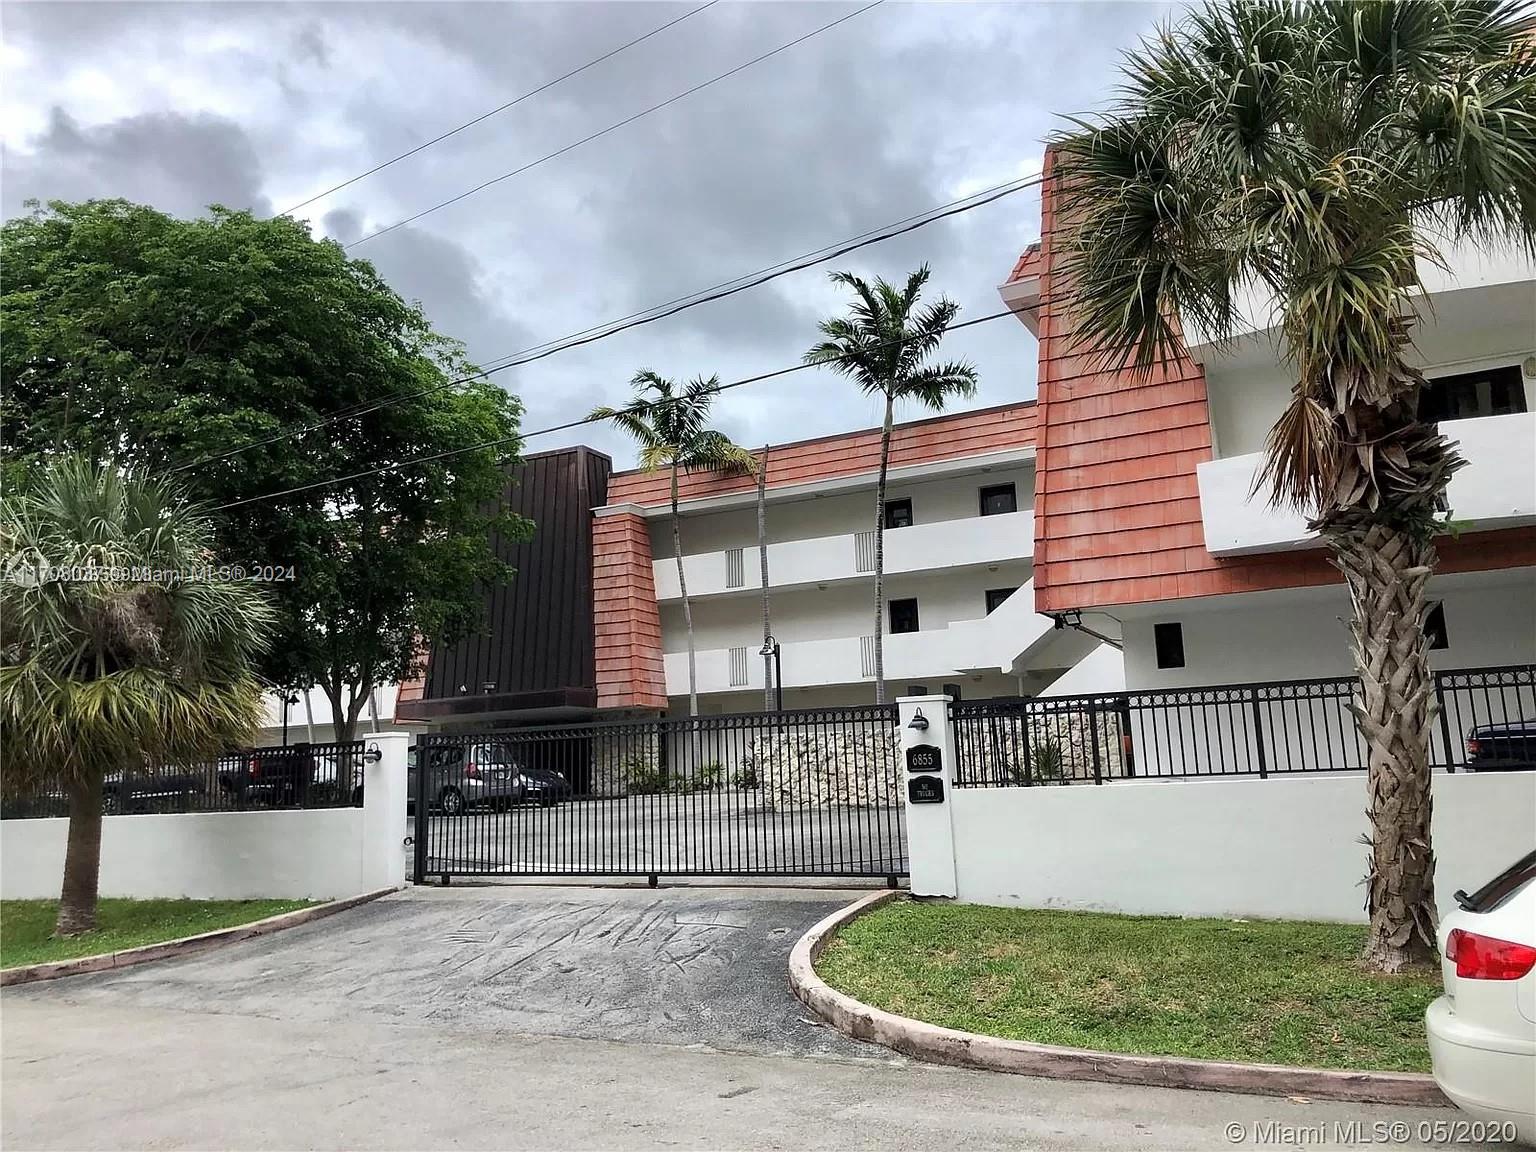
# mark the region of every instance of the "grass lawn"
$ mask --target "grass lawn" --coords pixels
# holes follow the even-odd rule
[[[217,901],[181,899],[167,900],[103,899],[99,901],[97,930],[65,939],[50,939],[57,913],[57,900],[0,900],[0,967],[10,967],[75,958],[160,942],[245,923],[307,906],[313,902],[285,900]]]
[[[1365,926],[1279,921],[1193,920],[920,903],[903,900],[879,908],[846,927],[817,960],[817,972],[832,986],[870,1005],[942,1026],[1013,1039],[1109,1051],[1351,1069],[1429,1071],[1423,1013],[1442,988],[1437,968],[1388,977],[1367,974],[1355,964],[1365,938]]]

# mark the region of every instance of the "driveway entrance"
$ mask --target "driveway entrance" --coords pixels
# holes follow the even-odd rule
[[[704,1046],[735,1051],[795,1054],[889,1054],[812,1023],[785,985],[789,949],[806,928],[859,894],[853,891],[517,887],[411,889],[330,919],[182,961],[70,979],[47,989],[89,1003],[248,1014],[325,1023],[361,1017],[466,1030]]]

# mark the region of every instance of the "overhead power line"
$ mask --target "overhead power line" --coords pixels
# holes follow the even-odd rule
[[[866,232],[840,243],[748,273],[615,320],[524,349],[470,375],[442,382],[413,392],[400,393],[356,404],[312,423],[171,467],[171,473],[196,467],[299,436],[397,404],[424,397],[610,337],[762,285],[770,281],[893,238],[1039,185],[1043,178],[1037,175],[1001,184],[920,213],[879,229]]]
[[[742,71],[813,38],[880,5],[884,0],[874,1],[795,39],[617,122],[561,148],[475,186],[459,194],[342,246],[349,250],[476,194],[485,189],[543,164],[714,85]]]
[[[453,128],[419,144],[365,171],[312,196],[277,214],[288,215],[331,194],[358,182],[519,104],[648,40],[715,5],[720,0],[707,0],[707,2],[598,57]]]
[[[469,453],[519,443],[531,438],[605,421],[606,417],[589,416],[549,427],[419,456],[395,463],[363,470],[346,475],[245,498],[217,506],[213,511],[222,511],[329,487]],[[812,363],[803,363],[721,384],[707,391],[710,395],[828,365],[843,356]],[[948,333],[1015,315],[1012,310],[1005,310],[949,326]],[[874,347],[894,345],[901,341],[888,341],[860,350],[865,354]],[[677,397],[672,402],[680,402],[685,397]]]

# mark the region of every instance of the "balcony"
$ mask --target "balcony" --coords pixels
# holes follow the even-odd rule
[[[987,617],[952,622],[946,627],[885,636],[884,661],[887,681],[931,681],[955,678],[975,672],[1008,672],[1031,645],[1052,634],[1052,621],[1033,612],[1034,591],[1032,581],[1025,584]],[[785,688],[867,682],[873,679],[873,636],[850,636],[783,643],[780,656]],[[737,648],[700,649],[696,654],[698,693],[762,690],[764,686],[760,641],[754,640]],[[687,652],[673,652],[664,656],[668,695],[687,695]]]
[[[1002,515],[969,517],[887,530],[884,534],[886,575],[988,564],[1033,557],[1033,517],[1030,509]],[[874,571],[874,531],[870,531],[769,544],[770,588],[788,588],[862,579]],[[710,595],[756,591],[762,587],[756,546],[685,555],[684,562],[690,599]],[[675,559],[669,556],[654,559],[653,570],[658,601],[665,602],[680,599]]]
[[[1448,496],[1453,520],[1474,532],[1536,523],[1536,412],[1448,421],[1441,429],[1457,443],[1467,463],[1450,481]],[[1290,509],[1270,506],[1267,489],[1254,493],[1254,481],[1262,466],[1261,452],[1204,462],[1197,469],[1205,544],[1211,555],[1227,556],[1320,547],[1319,537],[1307,529],[1305,516]]]

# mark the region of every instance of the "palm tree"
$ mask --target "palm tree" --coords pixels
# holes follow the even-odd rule
[[[6,579],[0,583],[0,613],[4,620],[0,682],[0,719],[8,777],[28,783],[62,782],[69,804],[68,839],[55,935],[66,937],[95,927],[105,775],[212,756],[249,739],[261,713],[261,689],[248,667],[272,621],[271,609],[252,583],[207,578],[214,532],[207,517],[163,481],[66,456],[44,466],[19,492],[8,493],[0,517]]]
[[[771,619],[771,602],[766,524],[766,485],[769,445],[764,444],[757,467],[757,524],[763,629],[764,695],[764,712],[774,710],[775,700],[773,676],[773,659],[769,648],[772,642]]]
[[[938,413],[952,397],[974,397],[977,377],[976,368],[965,362],[928,364],[959,309],[957,304],[944,297],[919,310],[919,296],[931,273],[926,264],[909,275],[903,290],[878,277],[873,285],[849,272],[833,272],[832,282],[851,289],[856,297],[846,316],[827,319],[818,326],[824,338],[804,354],[805,363],[828,365],[854,380],[865,394],[884,397],[884,410],[876,491],[874,577],[874,660],[876,704],[885,700],[883,649],[884,618],[883,539],[888,466],[894,409],[898,401],[913,400]]]
[[[639,446],[639,463],[645,469],[669,468],[674,552],[687,636],[690,717],[697,714],[696,659],[693,623],[684,570],[679,507],[679,473],[685,471],[751,472],[756,468],[754,457],[719,431],[708,428],[708,419],[714,396],[719,390],[718,376],[694,378],[679,389],[673,382],[644,369],[630,380],[636,396],[625,408],[597,407],[588,419],[609,420],[632,437]]]
[[[1446,484],[1462,462],[1436,426],[1416,416],[1425,380],[1412,361],[1412,328],[1423,305],[1419,262],[1441,260],[1430,237],[1536,249],[1536,62],[1529,18],[1516,3],[1442,0],[1211,4],[1160,33],[1126,59],[1124,94],[1107,114],[1082,121],[1055,144],[1068,232],[1062,278],[1071,293],[1069,324],[1083,348],[1140,375],[1181,355],[1180,321],[1192,321],[1215,339],[1230,339],[1242,329],[1234,301],[1246,290],[1266,294],[1293,382],[1290,402],[1268,435],[1264,470],[1256,482],[1277,502],[1307,511],[1345,577],[1352,601],[1352,658],[1361,683],[1355,702],[1358,728],[1369,749],[1368,799],[1371,827],[1366,965],[1385,972],[1433,955],[1436,920],[1430,830],[1429,735],[1433,707],[1424,634],[1425,584],[1436,564],[1435,535],[1444,530]]]

